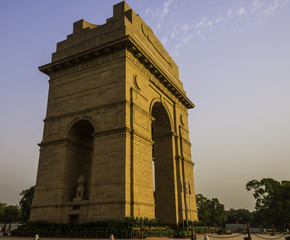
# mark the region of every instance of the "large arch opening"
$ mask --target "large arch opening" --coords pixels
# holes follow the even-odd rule
[[[152,149],[153,171],[153,179],[154,187],[153,192],[155,200],[155,214],[156,218],[160,219],[164,223],[175,223],[175,215],[176,217],[175,208],[175,199],[174,176],[174,167],[173,150],[171,128],[169,117],[162,103],[158,102],[153,105],[152,112],[152,117],[155,119],[152,123],[152,139],[154,142]]]
[[[93,162],[94,142],[94,136],[93,138],[94,129],[93,125],[87,120],[81,120],[74,124],[70,129],[67,136],[69,143],[67,148],[66,163],[65,180],[64,182],[67,190],[65,196],[66,201],[70,201],[74,199],[83,200],[88,200],[90,196],[91,186],[92,166]],[[76,192],[78,191],[82,191],[81,195]]]

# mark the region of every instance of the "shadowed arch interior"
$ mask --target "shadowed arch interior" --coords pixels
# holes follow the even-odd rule
[[[155,216],[163,222],[170,223],[170,220],[174,218],[176,214],[175,209],[175,199],[174,176],[174,169],[173,148],[172,135],[170,122],[169,117],[164,106],[159,101],[153,105],[152,113],[152,117],[154,117],[154,120],[152,124],[152,139],[154,142],[152,152],[153,166],[153,172],[155,179],[155,205],[156,203],[155,212]]]
[[[65,201],[71,201],[76,196],[77,182],[80,176],[84,175],[86,184],[85,199],[89,199],[90,194],[91,176],[93,154],[94,149],[93,144],[94,136],[93,138],[94,131],[94,127],[89,121],[85,120],[81,120],[73,125],[69,131],[67,137],[70,143],[67,145],[66,158],[66,166],[65,164],[66,172],[64,182],[65,186],[64,187],[67,191],[64,195]]]

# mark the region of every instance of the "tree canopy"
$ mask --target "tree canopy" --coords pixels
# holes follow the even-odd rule
[[[220,203],[218,199],[216,198],[211,199],[211,200],[205,197],[201,194],[196,194],[196,199],[198,214],[199,221],[203,222],[205,225],[209,226],[213,226],[214,224],[219,225],[223,224],[226,218],[225,213],[224,205]]]
[[[279,182],[271,178],[264,178],[261,180],[252,180],[246,184],[246,189],[249,191],[254,190],[253,196],[256,200],[255,210],[256,209],[255,217],[257,221],[264,225],[268,225],[273,224],[278,227],[282,227],[286,224],[290,224],[290,181],[283,181]]]
[[[0,223],[4,223],[5,221],[5,209],[7,206],[7,204],[5,203],[0,202]]]
[[[27,222],[29,220],[31,207],[32,201],[33,199],[35,186],[33,186],[28,189],[22,191],[20,194],[22,197],[19,203],[21,210],[20,220],[23,222]]]
[[[19,218],[21,210],[20,212],[20,210],[18,206],[16,206],[10,205],[6,207],[4,211],[5,215],[4,222],[7,223],[17,222]]]
[[[0,201],[0,223],[6,223],[17,222],[19,218],[20,214],[20,210],[18,206],[8,205],[5,203],[1,203]]]
[[[243,223],[241,224],[249,223],[247,222],[253,223],[252,218],[253,220],[253,213],[246,209],[229,209],[226,213],[227,218],[226,223],[234,224],[239,223]]]

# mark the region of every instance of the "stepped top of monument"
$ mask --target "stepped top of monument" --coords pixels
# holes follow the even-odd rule
[[[52,54],[52,62],[40,67],[39,70],[49,75],[50,73],[74,64],[82,59],[89,59],[104,54],[109,54],[115,49],[119,49],[125,47],[137,57],[156,77],[167,89],[171,92],[189,109],[195,106],[186,96],[182,83],[179,78],[178,66],[175,63],[154,34],[153,30],[144,22],[140,16],[133,11],[125,1],[116,4],[113,8],[113,16],[107,19],[105,24],[99,25],[90,23],[82,19],[74,23],[72,34],[68,35],[66,39],[57,44],[56,52]]]
[[[73,33],[67,36],[67,39],[58,43],[56,51],[52,56],[52,62],[55,62],[89,50],[104,45],[120,41],[125,37],[128,37],[145,52],[147,52],[148,56],[155,62],[163,67],[166,73],[172,76],[178,85],[182,88],[182,83],[179,79],[178,68],[155,35],[150,27],[146,25],[139,15],[134,12],[125,1],[116,4],[113,8],[113,17],[107,19],[106,23],[102,25],[96,25],[88,22],[83,19],[74,23]]]

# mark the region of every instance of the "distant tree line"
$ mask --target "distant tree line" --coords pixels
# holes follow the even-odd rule
[[[21,210],[20,209],[17,205],[8,205],[5,203],[0,202],[0,223],[6,223],[17,222],[19,219]]]
[[[8,205],[5,203],[0,202],[0,223],[4,223],[23,222],[27,222],[30,216],[30,212],[34,191],[34,186],[33,186],[28,189],[22,191],[20,194],[22,197],[19,203],[19,207],[18,205]]]
[[[254,191],[253,195],[256,201],[255,211],[251,212],[245,209],[235,209],[225,210],[224,204],[221,204],[217,198],[209,199],[201,194],[196,194],[196,199],[199,221],[195,223],[195,225],[204,226],[222,226],[228,223],[250,223],[252,227],[261,225],[265,227],[274,224],[276,228],[283,230],[286,227],[290,228],[290,181],[282,181],[280,182],[271,178],[263,178],[261,181],[255,180],[249,181],[246,185],[246,189],[249,191]],[[34,193],[34,185],[28,189],[24,190],[20,193],[22,197],[19,203],[19,206],[9,205],[0,202],[0,223],[23,222],[29,221],[31,205]]]
[[[196,201],[197,205],[199,222],[195,224],[203,226],[222,226],[229,223],[233,224],[238,223],[248,223],[255,224],[253,218],[254,212],[250,212],[249,210],[243,209],[235,209],[225,210],[224,204],[221,204],[217,198],[209,199],[201,194],[196,194]]]
[[[198,212],[199,223],[208,226],[212,226],[216,225],[221,226],[227,223],[245,223],[249,222],[252,226],[270,226],[274,224],[276,228],[283,229],[290,226],[290,181],[277,181],[271,178],[265,178],[260,181],[256,180],[249,181],[246,185],[246,189],[249,191],[254,190],[253,195],[256,201],[255,211],[251,212],[245,209],[231,209],[226,211],[223,204],[221,204],[217,198],[209,199],[201,194],[196,194],[196,200]]]

